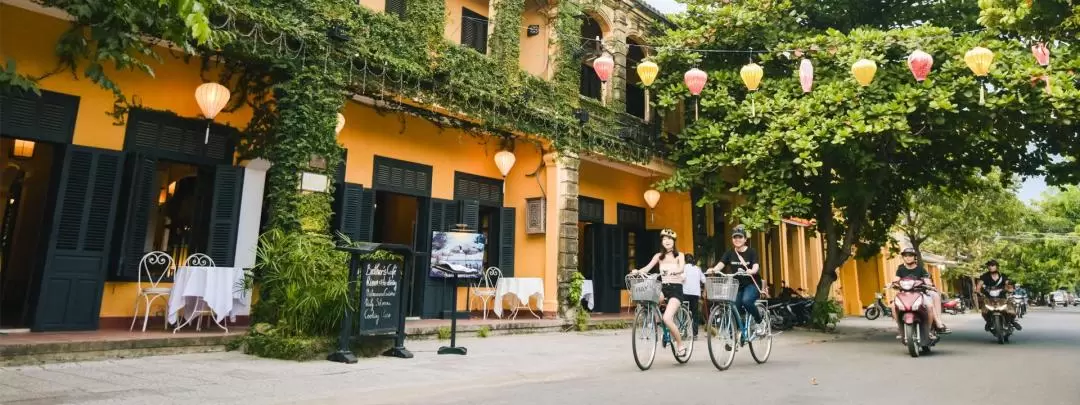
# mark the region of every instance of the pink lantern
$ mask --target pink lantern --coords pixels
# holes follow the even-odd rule
[[[611,77],[614,67],[614,60],[610,55],[605,53],[601,56],[593,60],[593,66],[597,75],[602,82],[607,82]]]
[[[684,82],[692,95],[697,96],[702,92],[707,80],[707,74],[703,71],[696,68],[693,68],[684,74]]]
[[[932,56],[920,50],[915,50],[908,58],[909,67],[916,80],[920,82],[924,81],[927,77],[933,65],[933,60]]]
[[[808,93],[812,90],[814,74],[813,65],[809,59],[802,59],[800,66],[799,73],[800,82],[804,93]]]
[[[1048,66],[1050,61],[1050,51],[1045,44],[1041,42],[1031,47],[1033,55],[1041,66]]]

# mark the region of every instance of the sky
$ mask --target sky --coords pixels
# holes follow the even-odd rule
[[[1033,200],[1038,199],[1047,188],[1046,184],[1043,177],[1033,177],[1025,180],[1017,193],[1020,200],[1029,203]],[[678,3],[674,0],[645,0],[645,2],[665,14],[680,12],[685,10],[686,5]]]

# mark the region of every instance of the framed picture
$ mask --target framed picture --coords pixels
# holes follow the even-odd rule
[[[483,270],[486,242],[484,235],[479,233],[463,232],[447,232],[435,231],[432,235],[430,277],[443,278],[453,277],[452,275],[438,268],[444,266],[465,272],[465,274],[459,274],[459,278],[478,278]]]

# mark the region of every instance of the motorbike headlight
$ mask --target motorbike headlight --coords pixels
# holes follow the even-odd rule
[[[913,280],[901,280],[899,284],[900,284],[901,289],[908,290],[912,289],[914,287],[915,281]]]

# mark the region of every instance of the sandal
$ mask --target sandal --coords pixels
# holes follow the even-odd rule
[[[946,326],[944,324],[943,326],[937,329],[937,333],[940,334],[944,335],[951,334],[952,332],[953,331]]]
[[[687,355],[687,349],[685,345],[682,345],[678,348],[677,353],[677,357],[683,357]]]

